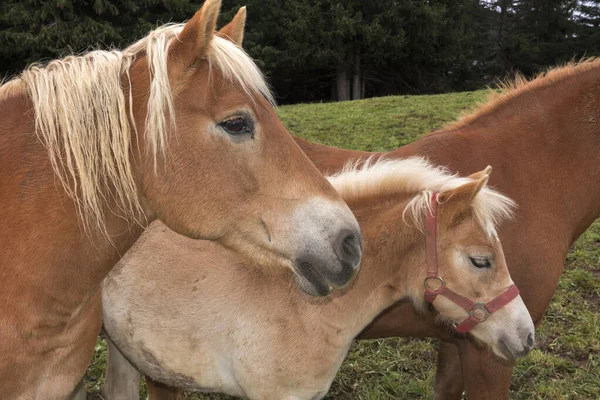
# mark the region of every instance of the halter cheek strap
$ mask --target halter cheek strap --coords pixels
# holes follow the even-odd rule
[[[466,311],[470,316],[459,324],[454,326],[455,330],[460,333],[465,333],[471,330],[478,324],[486,320],[489,316],[502,307],[509,303],[519,295],[519,290],[515,284],[511,285],[507,290],[489,302],[488,303],[474,302],[469,299],[459,295],[454,292],[447,287],[445,282],[438,272],[437,241],[436,232],[437,222],[438,193],[431,194],[431,207],[426,220],[426,242],[427,276],[424,282],[425,291],[424,294],[424,300],[429,303],[433,303],[438,295],[442,295],[450,300]],[[432,281],[438,281],[432,285]]]

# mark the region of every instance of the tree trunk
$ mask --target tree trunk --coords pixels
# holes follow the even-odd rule
[[[360,54],[360,50],[356,49],[354,53],[353,79],[352,92],[352,99],[354,100],[363,99],[362,90],[362,77],[360,69],[361,65]]]
[[[512,0],[500,0],[499,3],[500,9],[500,13],[498,27],[498,31],[496,41],[496,59],[502,70],[503,73],[507,69],[505,56],[504,51],[505,39],[506,23],[508,8],[512,6]]]
[[[362,76],[361,93],[361,98],[365,98],[365,90],[367,74],[366,71],[363,71]]]
[[[350,89],[349,84],[348,77],[345,65],[340,63],[337,69],[336,79],[337,97],[338,101],[346,101],[350,99]]]

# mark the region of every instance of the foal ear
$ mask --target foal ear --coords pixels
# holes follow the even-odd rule
[[[489,175],[483,174],[479,179],[475,179],[453,189],[445,191],[439,194],[438,201],[442,204],[448,203],[450,205],[464,209],[470,206],[475,197],[486,185],[489,179]]]
[[[487,175],[489,177],[492,171],[492,167],[488,165],[484,170],[477,172],[469,176],[470,179],[474,180],[478,180]]]
[[[169,61],[174,65],[173,72],[177,76],[193,64],[200,58],[206,55],[208,51],[210,43],[215,34],[216,25],[221,6],[221,0],[206,0],[202,7],[195,14],[185,25],[183,29],[171,46],[169,50]]]
[[[246,7],[242,6],[238,11],[230,23],[223,27],[218,33],[219,36],[231,41],[240,47],[242,47],[243,38],[246,19]]]

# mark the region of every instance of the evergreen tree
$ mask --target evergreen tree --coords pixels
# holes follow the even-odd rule
[[[579,6],[576,15],[577,31],[576,38],[577,48],[579,51],[579,56],[587,56],[600,55],[600,0],[584,0],[579,2]]]
[[[515,16],[517,20],[516,25],[515,35],[520,35],[520,40],[516,41],[512,56],[514,66],[525,73],[530,74],[548,65],[553,65],[572,57],[569,51],[575,28],[572,18],[577,2],[573,0],[520,0],[515,3],[516,12]]]
[[[126,0],[3,0],[0,8],[0,71],[7,73],[15,73],[34,61],[52,59],[70,53],[83,51],[93,45],[103,48],[123,46],[142,36],[155,26],[158,19],[166,22],[173,20],[179,21],[190,16],[195,7],[190,4],[188,0],[146,0],[142,1]]]
[[[316,101],[327,99],[348,99],[404,93],[428,93],[474,89],[517,71],[532,75],[547,67],[585,55],[594,56],[600,54],[600,0],[223,0],[222,26],[243,5],[248,5],[248,17],[244,43],[245,50],[259,63],[270,79],[281,102]],[[123,47],[144,35],[159,23],[184,21],[200,7],[202,0],[2,0],[0,4],[0,75],[18,72],[31,62],[42,61],[87,50],[91,46],[103,48]]]
[[[578,11],[578,15],[576,21],[581,25],[587,28],[594,29],[600,28],[600,0],[584,0],[579,2]]]

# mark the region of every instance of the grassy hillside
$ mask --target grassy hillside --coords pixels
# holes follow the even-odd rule
[[[310,140],[338,147],[360,150],[375,151],[388,151],[409,143],[415,140],[421,135],[442,127],[487,97],[487,91],[476,91],[441,95],[421,96],[404,96],[384,97],[362,100],[336,103],[304,104],[280,107],[279,112],[280,117],[292,133]]]
[[[537,333],[538,348],[518,364],[511,386],[511,399],[600,399],[600,222],[597,221],[579,240],[570,253],[567,262],[567,268],[542,326]],[[393,149],[415,140],[421,135],[441,127],[486,97],[485,91],[431,96],[389,97],[342,103],[284,106],[279,109],[279,115],[292,133],[314,141],[341,147],[376,151]],[[329,399],[432,399],[434,370],[436,358],[436,343],[432,340],[402,339],[390,339],[378,341],[361,342],[354,345],[331,390]],[[88,372],[88,389],[96,393],[100,386],[105,366],[105,343],[99,340],[93,365]],[[190,395],[189,399],[224,399],[228,397],[214,395]]]

